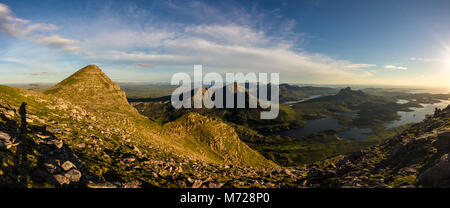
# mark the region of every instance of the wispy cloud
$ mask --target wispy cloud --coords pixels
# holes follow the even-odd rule
[[[433,63],[431,62],[445,62],[449,60],[434,58],[417,58],[413,57],[409,59],[412,61],[425,62]]]
[[[105,39],[99,42],[93,41],[102,39],[104,32],[89,32],[95,35],[87,42],[81,44],[94,53],[85,57],[95,60],[138,63],[151,63],[160,66],[185,66],[190,68],[193,64],[202,64],[211,69],[226,71],[234,70],[264,72],[299,73],[303,75],[320,77],[327,76],[336,76],[350,78],[371,76],[373,74],[363,69],[376,66],[372,64],[356,64],[349,61],[333,59],[324,55],[294,50],[291,44],[285,44],[289,41],[281,40],[277,37],[271,37],[264,32],[247,26],[232,24],[228,25],[187,25],[175,29],[159,28],[153,28],[140,31],[127,30],[126,26],[121,26],[118,32],[108,31]]]
[[[78,47],[73,45],[77,42],[51,33],[59,29],[56,25],[50,24],[36,23],[32,23],[31,21],[19,18],[14,16],[13,13],[7,5],[0,3],[0,31],[9,36],[15,38],[20,39],[25,38],[32,41],[42,44],[51,48],[55,48],[61,50],[65,52],[78,53]]]
[[[48,32],[53,31],[58,29],[58,27],[52,24],[34,24],[27,20],[19,18],[14,16],[12,12],[8,6],[0,2],[0,31],[4,33],[9,36],[16,38],[20,38],[28,35],[33,32]]]
[[[280,72],[282,77],[301,79],[310,82],[345,82],[373,76],[370,68],[377,65],[366,63],[354,63],[347,60],[335,59],[326,55],[309,52],[297,44],[302,42],[303,34],[294,33],[296,21],[289,19],[266,17],[255,9],[251,11],[246,11],[241,8],[237,8],[228,12],[224,12],[200,2],[191,2],[186,5],[175,4],[168,2],[166,6],[185,15],[197,17],[206,21],[193,23],[182,23],[167,21],[153,21],[150,16],[144,20],[152,23],[141,27],[123,21],[120,17],[110,16],[106,22],[104,17],[80,24],[71,25],[72,32],[80,31],[76,41],[51,32],[32,34],[28,32],[28,38],[39,44],[58,51],[73,53],[86,62],[95,62],[145,67],[160,67],[190,70],[193,64],[203,64],[206,70],[213,70],[218,72],[245,71],[260,72]],[[23,24],[36,27],[40,24],[32,24],[27,20],[15,20]],[[15,18],[8,7],[4,5],[7,10],[7,19]],[[132,13],[140,13],[135,9]],[[21,26],[16,30],[24,30]],[[182,8],[186,6],[193,10]]]
[[[345,67],[345,68],[352,69],[356,69],[367,68],[374,67],[377,65],[373,64],[351,64],[346,66]]]
[[[65,38],[59,35],[52,35],[50,36],[41,38],[37,40],[37,42],[48,47],[57,49],[65,52],[78,53],[80,49],[80,48],[74,45],[79,42],[77,41]]]
[[[400,70],[407,70],[407,67],[392,65],[386,65],[383,67],[387,69]]]
[[[142,67],[153,67],[154,65],[153,64],[145,63],[137,63],[134,65]]]
[[[43,72],[37,72],[25,73],[25,75],[37,76],[50,75],[51,75],[51,72],[47,72],[45,71]]]

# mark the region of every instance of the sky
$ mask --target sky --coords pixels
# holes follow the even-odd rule
[[[450,86],[450,1],[422,0],[362,1],[358,0],[250,1],[162,1],[140,0],[132,1],[80,0],[76,1],[56,0],[0,0],[0,84],[58,82],[86,65],[96,64],[116,82],[169,82],[172,75],[177,72],[193,73],[193,64],[202,64],[204,73],[255,72],[280,73],[280,81],[289,83],[430,86]]]

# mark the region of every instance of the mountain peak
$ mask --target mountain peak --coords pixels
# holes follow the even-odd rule
[[[343,88],[340,90],[340,94],[342,92],[351,92],[352,91],[351,87],[345,87],[347,88]]]
[[[365,93],[360,90],[352,90],[351,87],[348,87],[341,89],[337,95],[340,96],[344,96],[348,97],[349,96],[353,97],[356,96],[365,96]]]
[[[125,93],[120,88],[118,84],[114,82],[96,65],[89,65],[76,72],[53,87],[45,91],[44,93],[58,96],[66,99],[74,103],[87,105],[93,107],[113,107],[129,105],[128,104]]]
[[[103,73],[101,69],[96,65],[90,64],[92,65],[88,65],[83,68],[78,71],[80,72],[101,72]]]

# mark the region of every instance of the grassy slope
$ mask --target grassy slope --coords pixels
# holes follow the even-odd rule
[[[217,121],[213,122],[203,117],[199,119],[205,121],[195,128],[203,128],[204,131],[187,134],[175,135],[174,131],[166,129],[171,128],[167,125],[163,126],[150,121],[145,117],[139,114],[134,108],[130,106],[126,100],[125,94],[118,85],[114,83],[95,66],[89,66],[81,70],[44,93],[47,94],[65,98],[73,103],[80,104],[83,108],[93,112],[103,109],[103,111],[96,114],[102,119],[97,119],[96,123],[100,122],[102,126],[120,129],[138,139],[139,143],[149,143],[157,146],[164,150],[168,150],[200,160],[222,164],[223,163],[239,165],[266,166],[274,165],[261,156],[247,147],[244,143],[239,140],[234,132],[228,132],[228,134],[221,134],[220,138],[228,147],[219,151],[213,147],[207,148],[211,141],[218,136],[210,132],[215,129],[224,128],[228,128],[222,123]],[[181,118],[173,122],[173,126],[179,124],[183,125],[186,123],[185,118]],[[210,153],[214,152],[216,154],[206,154],[202,151],[198,153],[198,149],[192,147],[204,147],[205,151]],[[242,157],[227,158],[233,154],[237,154]],[[200,125],[208,125],[210,128],[204,128]],[[188,118],[194,119],[195,115]],[[192,144],[186,147],[186,143]]]

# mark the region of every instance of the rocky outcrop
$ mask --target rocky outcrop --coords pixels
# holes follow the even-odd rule
[[[432,143],[433,147],[437,148],[438,151],[443,152],[450,152],[450,129],[446,129],[448,130],[443,130],[442,132],[438,134],[437,139],[437,140]]]
[[[442,156],[437,164],[430,168],[425,170],[419,177],[420,183],[424,185],[424,186],[433,187],[444,187],[449,188],[450,186],[450,158],[448,154],[446,154]]]
[[[11,140],[11,136],[8,134],[4,132],[1,132],[0,130],[0,149],[10,149],[13,145],[12,141]]]

